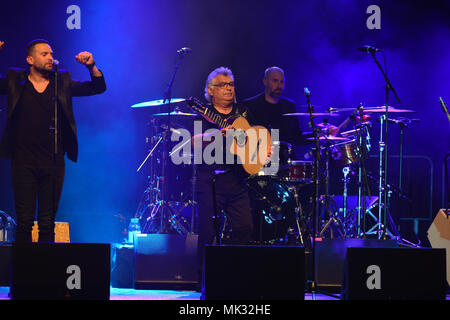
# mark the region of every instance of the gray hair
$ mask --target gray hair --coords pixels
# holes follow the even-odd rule
[[[205,93],[205,97],[207,101],[212,102],[211,96],[209,95],[208,90],[208,89],[211,85],[212,80],[217,76],[220,75],[229,76],[232,80],[234,83],[234,76],[232,72],[229,68],[223,67],[219,67],[212,71],[208,76],[205,85],[205,90],[204,88]]]
[[[264,73],[264,79],[267,79],[270,73],[274,72],[278,72],[283,74],[283,78],[284,77],[284,73],[283,69],[280,68],[275,66],[273,66],[268,68],[267,68]]]

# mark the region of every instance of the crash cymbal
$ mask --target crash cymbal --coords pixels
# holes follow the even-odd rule
[[[363,109],[363,113],[385,113],[386,111],[386,107],[384,106],[379,106],[375,107],[370,107]],[[417,111],[406,109],[396,109],[395,107],[389,106],[388,107],[388,113],[408,113],[415,112]]]
[[[155,100],[138,103],[131,106],[131,108],[149,108],[156,107],[165,106],[169,104],[168,100],[164,101],[166,99],[158,99],[160,100]],[[185,99],[177,98],[173,98],[175,99],[171,99],[171,105],[177,104],[181,103],[185,101]]]
[[[197,114],[186,113],[178,111],[173,111],[172,113],[171,111],[170,116],[197,116]],[[168,116],[169,114],[170,113],[156,113],[158,114],[154,114],[153,116]]]
[[[338,116],[338,114],[337,113],[319,112],[312,112],[312,115],[315,116]],[[308,112],[304,113],[291,113],[283,114],[283,116],[310,116],[310,113]]]

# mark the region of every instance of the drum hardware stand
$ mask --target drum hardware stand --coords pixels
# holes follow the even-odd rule
[[[388,122],[387,122],[389,110],[389,94],[391,90],[393,92],[398,102],[401,104],[401,101],[393,87],[387,75],[387,71],[383,70],[376,56],[375,51],[371,51],[371,54],[376,64],[384,77],[385,83],[384,87],[386,100],[385,105],[385,114],[380,116],[380,125],[379,158],[379,183],[378,188],[379,193],[378,232],[378,238],[386,239],[386,231],[388,208],[388,194],[387,183],[388,161]],[[386,60],[383,52],[384,62]],[[386,69],[386,62],[385,67]]]
[[[347,199],[348,193],[347,186],[350,179],[348,177],[350,170],[349,166],[345,166],[342,170],[344,175],[343,182],[344,182],[343,201],[343,224],[344,232],[347,233],[347,223],[346,225],[347,217]]]
[[[147,228],[147,223],[151,224],[158,212],[160,216],[160,223],[158,233],[168,233],[171,226],[176,220],[172,219],[174,216],[167,216],[167,209],[173,211],[171,205],[167,199],[167,174],[166,170],[168,158],[168,141],[171,130],[171,115],[172,111],[171,92],[175,77],[181,63],[182,58],[184,58],[185,54],[181,53],[179,49],[178,56],[172,75],[165,92],[164,96],[163,105],[165,105],[167,110],[167,116],[164,120],[167,122],[162,126],[163,130],[160,137],[138,169],[138,172],[153,153],[159,144],[162,143],[161,170],[161,176],[157,177],[158,183],[158,192],[160,199],[156,197],[153,204],[147,205],[142,213],[139,217],[141,219],[143,218],[142,214],[150,207],[153,207],[150,215],[145,223]],[[143,193],[153,191],[153,188],[148,189]],[[154,174],[153,165],[151,169],[151,174]],[[151,180],[154,176],[150,176]],[[153,185],[151,181],[149,185]],[[148,222],[150,218],[152,221]],[[138,209],[137,215],[140,210]]]
[[[380,224],[386,230],[386,235],[393,239],[399,240],[400,239],[398,230],[397,230],[395,225],[389,212],[387,209],[387,216],[386,220],[390,223],[392,228],[394,232],[390,232],[387,225],[382,225],[382,222],[379,221],[379,217],[375,216],[370,210],[375,206],[371,206],[367,211],[366,209],[366,214],[373,219],[376,223],[372,228],[365,232],[365,235],[376,234],[378,235],[379,233],[376,228],[380,228]],[[401,197],[406,200],[411,202],[412,200],[405,195],[398,189],[393,185],[385,183],[387,187],[388,193],[387,191],[388,197],[387,201],[388,205],[393,192],[397,193]],[[367,177],[374,181],[379,180],[373,176],[369,173],[367,173]],[[376,206],[379,206],[379,202],[378,200]]]
[[[385,231],[386,235],[386,238],[388,235],[391,239],[400,240],[400,237],[398,231],[395,226],[394,222],[388,210],[388,217],[387,219],[389,223],[393,229],[394,233],[390,231],[388,226],[386,225],[381,225],[381,226]],[[365,231],[365,235],[376,234],[378,234],[377,228],[380,228],[380,223],[377,217],[369,210],[368,211],[367,209],[366,214],[370,217],[376,222],[377,222],[371,229],[366,232]],[[388,192],[388,200],[391,198],[392,192],[390,189]]]
[[[302,221],[301,217],[303,217],[303,212],[299,197],[296,186],[292,186],[288,189],[294,194],[294,198],[296,202],[296,206],[295,210],[296,214],[296,225],[299,238],[301,246],[305,247],[305,243],[303,237],[302,229],[301,225]]]
[[[326,153],[325,162],[325,172],[326,170],[325,179],[325,196],[321,197],[321,201],[324,205],[324,210],[328,215],[328,220],[323,227],[319,234],[319,237],[323,237],[323,235],[327,229],[331,226],[331,223],[333,223],[337,226],[341,236],[344,237],[346,236],[342,221],[339,218],[337,212],[332,212],[330,205],[329,184],[330,177],[329,174],[329,167],[330,149],[330,145],[327,144],[325,148],[325,155]],[[333,230],[334,229],[330,228],[330,237],[333,238]]]
[[[366,211],[367,213],[366,193],[371,199],[371,194],[369,185],[365,163],[365,160],[367,157],[368,146],[369,144],[365,135],[365,124],[361,122],[358,130],[356,131],[357,135],[357,146],[359,155],[358,168],[358,206],[357,212],[358,216],[357,227],[357,237],[364,237],[365,232],[366,228]],[[359,110],[361,121],[363,118],[363,107],[361,103],[357,110]],[[357,122],[354,118],[355,126],[357,126]],[[362,229],[361,226],[361,216],[362,218]]]

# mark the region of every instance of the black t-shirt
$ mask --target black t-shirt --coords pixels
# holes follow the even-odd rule
[[[223,148],[212,148],[208,149],[208,146],[203,146],[202,151],[202,160],[200,164],[196,164],[197,181],[201,184],[202,182],[210,182],[213,176],[218,172],[226,172],[234,175],[239,180],[243,180],[249,176],[242,167],[242,165],[237,162],[237,156],[231,154],[226,144],[226,139],[220,134],[222,140],[221,144]],[[251,126],[253,123],[253,119],[251,114],[244,105],[233,105],[232,111],[228,114],[223,114],[219,112],[211,105],[207,106],[213,109],[221,118],[231,125],[236,118],[241,117],[245,117]],[[202,116],[198,115],[193,121],[201,121],[202,133],[208,130],[218,130],[221,128],[218,125],[207,120]],[[212,163],[206,163],[205,158],[209,156],[214,159],[220,159],[219,161],[215,161]],[[232,164],[227,163],[227,156],[229,160],[232,158]],[[217,151],[221,154],[216,155],[215,151]],[[212,138],[212,142],[214,142],[214,138]],[[199,132],[194,132],[195,134]]]
[[[57,139],[58,143],[58,152],[55,158],[54,156],[55,145],[54,132],[55,123],[54,118],[54,80],[50,81],[46,89],[41,93],[37,92],[32,83],[27,79],[24,86],[23,91],[13,116],[13,152],[12,161],[16,164],[23,164],[39,166],[60,165],[64,165],[63,134],[63,123],[62,110],[58,105],[58,135]]]
[[[278,104],[273,104],[266,101],[264,93],[243,101],[244,103],[254,118],[255,125],[261,125],[267,128],[268,130],[275,129],[279,129],[279,140],[295,145],[301,145],[305,143],[300,128],[298,118],[294,116],[283,116],[283,114],[297,112],[295,104],[293,101],[283,97],[280,98]]]

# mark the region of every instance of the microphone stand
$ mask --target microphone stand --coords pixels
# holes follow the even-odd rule
[[[305,88],[304,92],[307,99],[308,112],[310,117],[310,125],[312,128],[315,143],[314,166],[314,183],[315,189],[314,193],[313,214],[313,228],[312,251],[312,270],[311,291],[313,300],[315,300],[315,296],[318,291],[316,285],[316,276],[315,267],[316,263],[315,259],[316,255],[316,240],[318,228],[318,220],[319,216],[318,213],[319,205],[318,207],[319,199],[319,162],[320,158],[319,137],[318,133],[319,129],[314,123],[314,118],[313,114],[314,110],[311,104],[310,99],[311,93]],[[322,292],[322,293],[332,297],[340,298],[327,292]]]
[[[59,62],[54,64],[54,82],[55,82],[53,102],[54,102],[54,129],[53,127],[54,135],[54,145],[52,177],[52,222],[54,222],[56,215],[57,206],[56,201],[56,177],[57,179],[56,170],[56,162],[58,151],[58,93],[58,70]],[[54,237],[53,240],[54,243]]]
[[[319,160],[320,156],[319,141],[317,130],[318,130],[314,123],[314,119],[313,114],[314,111],[310,101],[310,92],[305,88],[304,92],[307,100],[308,111],[310,115],[310,125],[312,129],[315,144],[314,161],[314,185],[315,189],[314,193],[313,212],[313,223],[312,256],[312,273],[311,292],[313,296],[313,299],[315,299],[316,288],[315,277],[315,256],[317,229],[318,231],[317,220],[318,215],[317,213],[318,209],[319,193]]]
[[[379,174],[379,218],[378,239],[385,238],[386,234],[388,198],[387,178],[388,166],[388,122],[389,94],[391,90],[393,92],[398,102],[402,104],[390,81],[385,70],[381,66],[374,52],[370,53],[382,74],[385,81],[385,96],[386,100],[385,105],[385,113],[380,118],[380,131],[379,150],[380,154],[379,167],[380,165]],[[383,142],[383,134],[385,139]],[[381,213],[383,208],[383,214]]]
[[[163,137],[162,143],[163,147],[162,158],[162,163],[161,174],[162,186],[160,195],[162,204],[161,206],[160,221],[160,229],[159,233],[168,233],[168,228],[164,223],[166,220],[166,214],[165,205],[168,199],[166,199],[167,191],[167,185],[166,168],[168,157],[168,147],[167,142],[169,138],[170,130],[171,126],[172,98],[172,88],[176,74],[178,70],[181,63],[182,58],[186,55],[178,52],[178,57],[170,80],[165,92],[164,97],[163,104],[167,102],[167,111],[168,115],[166,119],[166,128],[163,133],[162,137]]]

